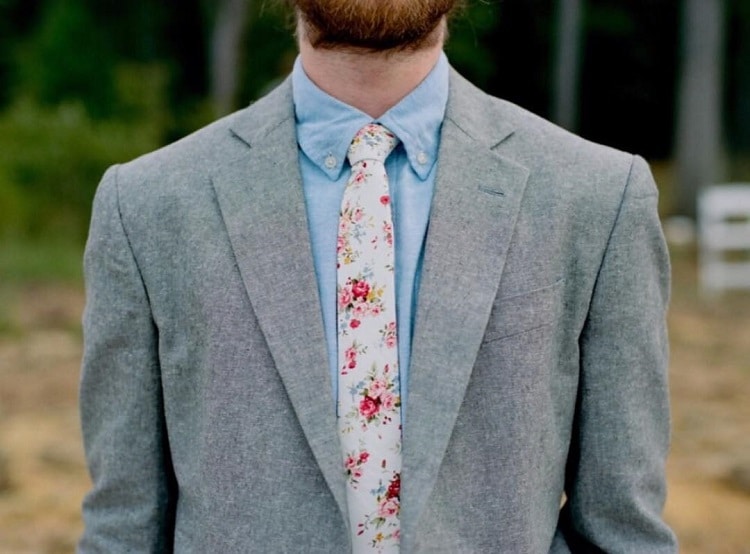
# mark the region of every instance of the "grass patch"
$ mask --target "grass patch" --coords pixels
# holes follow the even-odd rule
[[[0,243],[0,283],[8,284],[60,282],[71,284],[81,284],[83,280],[82,267],[83,245],[71,240],[56,240],[4,239]]]

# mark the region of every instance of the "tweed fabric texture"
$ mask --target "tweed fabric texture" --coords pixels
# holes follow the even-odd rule
[[[555,552],[677,552],[674,536],[661,517],[665,494],[664,464],[669,440],[666,314],[670,268],[656,210],[657,190],[644,160],[583,140],[513,105],[488,96],[452,72],[416,315],[410,371],[409,411],[403,425],[402,553]],[[259,102],[168,147],[108,171],[97,191],[85,259],[87,302],[84,318],[85,345],[80,397],[85,447],[94,486],[84,502],[85,529],[79,552],[224,552],[348,552],[351,548],[333,394],[299,176],[290,83],[286,82]]]

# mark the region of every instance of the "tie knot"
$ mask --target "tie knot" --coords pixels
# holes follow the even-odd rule
[[[378,124],[368,124],[358,131],[351,143],[349,147],[347,156],[350,163],[353,167],[357,163],[364,160],[374,160],[384,162],[387,157],[399,142],[398,138],[386,128]]]

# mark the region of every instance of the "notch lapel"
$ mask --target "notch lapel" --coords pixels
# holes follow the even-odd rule
[[[451,75],[451,94],[442,133],[435,191],[426,241],[424,263],[418,301],[403,435],[403,492],[402,515],[404,551],[414,549],[412,541],[420,518],[435,483],[471,374],[498,287],[528,174],[526,168],[494,152],[493,148],[513,132],[499,117],[491,118],[492,112],[498,110],[483,93],[478,92],[455,73]]]
[[[327,352],[299,169],[295,126],[290,87],[287,82],[275,92],[247,110],[233,126],[235,145],[241,151],[234,161],[215,170],[213,183],[239,269],[254,311],[306,438],[346,523],[347,517],[344,481]]]

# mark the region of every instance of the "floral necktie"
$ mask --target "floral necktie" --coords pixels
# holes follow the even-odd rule
[[[338,419],[347,483],[347,498],[354,553],[367,552],[399,553],[400,526],[399,522],[401,458],[401,407],[398,361],[394,272],[394,238],[389,190],[384,161],[399,141],[389,130],[377,124],[368,124],[356,134],[348,150],[351,173],[342,201],[337,247],[338,365]]]

